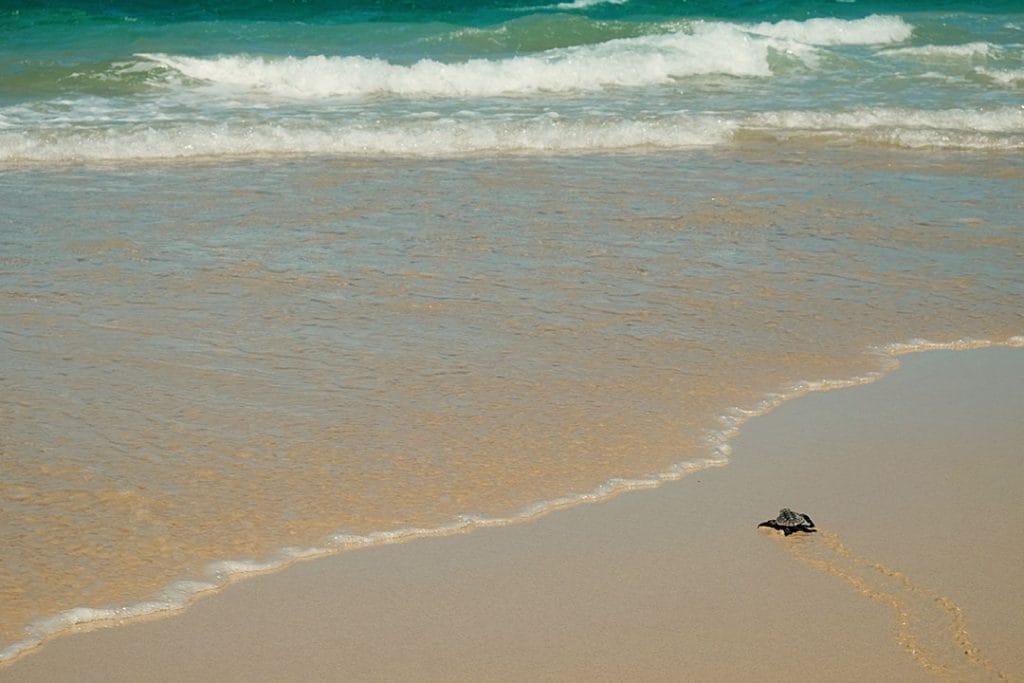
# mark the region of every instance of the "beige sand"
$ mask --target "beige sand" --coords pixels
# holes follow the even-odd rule
[[[239,583],[174,617],[65,636],[0,671],[0,679],[17,681],[258,680],[415,680],[419,681],[824,680],[1024,680],[1024,425],[1024,351],[1007,349],[906,355],[903,369],[875,384],[803,397],[747,424],[734,442],[733,463],[654,490],[629,493],[599,504],[556,512],[531,523],[348,553]],[[822,533],[788,538],[753,526],[786,505],[811,513]]]

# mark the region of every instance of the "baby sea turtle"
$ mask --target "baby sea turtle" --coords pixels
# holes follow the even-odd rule
[[[808,515],[795,512],[788,508],[783,508],[775,519],[765,521],[759,524],[758,527],[769,527],[773,529],[783,531],[786,536],[798,531],[802,531],[810,533],[816,531],[814,522]]]

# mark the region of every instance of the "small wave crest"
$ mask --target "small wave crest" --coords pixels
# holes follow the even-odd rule
[[[812,45],[874,45],[903,42],[913,35],[913,26],[900,17],[894,16],[872,15],[862,19],[850,20],[827,18],[815,18],[804,21],[787,20],[776,23],[764,23],[748,26],[749,33],[789,40]]]
[[[807,135],[845,139],[910,148],[929,148],[996,150],[1024,149],[1024,107],[1001,107],[986,111],[970,109],[924,110],[893,108],[858,109],[844,112],[795,111],[767,112],[753,116],[744,127],[774,135]]]
[[[627,0],[571,0],[548,5],[539,5],[519,9],[530,11],[550,9],[561,10],[580,10],[602,5],[619,5],[626,4]]]
[[[978,67],[973,71],[979,76],[989,81],[998,85],[1014,87],[1020,87],[1024,86],[1024,69],[997,69]]]
[[[910,47],[890,48],[883,50],[882,54],[892,56],[906,56],[928,60],[941,60],[954,59],[959,60],[980,57],[985,58],[997,55],[1001,52],[998,47],[990,43],[984,42],[973,42],[956,45],[929,45]]]
[[[150,160],[233,156],[309,154],[349,156],[383,155],[417,157],[432,157],[489,153],[578,153],[650,148],[673,149],[716,145],[730,138],[735,124],[703,116],[680,116],[655,121],[634,121],[605,118],[574,120],[548,115],[518,121],[441,117],[430,120],[407,120],[396,123],[333,126],[329,124],[303,126],[273,123],[245,124],[193,122],[189,123],[149,124],[94,130],[71,129],[58,132],[27,133],[0,130],[0,161],[65,161]]]

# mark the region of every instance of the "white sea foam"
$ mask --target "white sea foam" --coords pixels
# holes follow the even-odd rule
[[[996,342],[991,340],[966,338],[944,342],[937,342],[921,338],[912,339],[905,342],[894,342],[881,347],[877,350],[892,357],[913,353],[942,350],[951,351],[964,351],[997,347],[1024,348],[1024,335],[1016,335],[1010,337],[1005,341]]]
[[[733,26],[721,24],[698,25],[694,33],[679,33],[609,41],[601,44],[551,50],[539,54],[501,59],[475,59],[450,64],[426,58],[409,65],[395,64],[377,58],[317,56],[274,59],[236,55],[202,58],[162,54],[137,55],[194,80],[214,86],[284,98],[348,98],[386,95],[406,97],[487,97],[594,91],[614,87],[632,87],[654,85],[693,75],[721,74],[742,77],[769,75],[768,40],[754,40]]]
[[[1002,107],[987,111],[960,109],[936,110],[917,110],[888,108],[864,109],[842,112],[792,111],[762,113],[751,118],[749,124],[751,128],[780,133],[803,132],[911,147],[925,147],[979,149],[1024,149],[1024,107]]]
[[[382,122],[297,121],[248,123],[152,121],[112,127],[70,127],[30,132],[0,129],[0,162],[146,160],[234,156],[310,154],[344,156],[377,156],[434,157],[485,154],[555,154],[690,148],[724,145],[744,130],[779,136],[818,136],[897,146],[1005,150],[1024,149],[1024,107],[1007,107],[986,111],[961,109],[930,111],[895,109],[862,109],[844,112],[789,111],[723,116],[679,114],[636,121],[617,116],[563,117],[548,113],[521,119],[492,117],[470,113],[446,116],[420,114]]]
[[[687,23],[674,32],[550,50],[540,53],[501,59],[475,59],[450,64],[426,58],[407,65],[361,56],[324,56],[272,58],[237,55],[198,57],[164,54],[138,54],[139,58],[202,83],[287,98],[364,97],[383,94],[406,97],[484,97],[593,91],[613,87],[632,87],[653,85],[688,76],[718,74],[740,77],[769,77],[768,48],[807,53],[807,46],[898,42],[909,36],[913,28],[898,17],[874,16],[859,20],[814,19],[803,22],[789,21],[748,26],[719,22]]]
[[[0,662],[12,660],[56,634],[78,627],[120,623],[158,613],[183,609],[199,594],[213,590],[218,587],[216,583],[190,580],[177,582],[169,586],[151,599],[126,605],[101,608],[83,607],[72,608],[51,616],[36,620],[27,627],[28,636],[22,640],[9,645],[0,652]]]
[[[140,125],[124,129],[48,131],[37,135],[0,131],[0,161],[20,161],[141,160],[241,155],[286,154],[444,156],[493,152],[516,153],[571,153],[651,148],[680,148],[716,145],[730,138],[736,124],[708,116],[677,116],[662,120],[636,121],[614,119],[569,120],[545,115],[522,121],[497,120],[470,116],[457,118],[415,119],[391,125],[370,124],[336,128],[318,125],[307,127],[281,124],[237,125],[199,122],[166,126]]]
[[[625,4],[630,0],[568,0],[568,1],[549,4],[532,5],[509,8],[509,11],[528,12],[555,10],[561,10],[565,11],[580,10],[601,5],[621,5]]]
[[[870,45],[896,43],[909,39],[913,32],[913,27],[900,17],[892,16],[872,15],[866,18],[855,20],[846,20],[827,18],[816,18],[800,22],[791,20],[787,20],[774,23],[762,23],[746,27],[749,32],[760,35],[796,41],[812,45]]]
[[[1024,69],[995,69],[979,67],[974,69],[975,73],[997,84],[1011,86],[1017,86],[1024,85]]]
[[[563,2],[552,6],[556,9],[569,10],[582,9],[599,5],[606,4],[619,5],[624,4],[629,0],[573,0],[570,2]]]
[[[930,45],[911,47],[889,48],[882,50],[880,54],[907,56],[926,59],[940,59],[944,60],[953,59],[967,59],[979,57],[987,58],[997,55],[999,50],[996,46],[986,42],[974,42],[958,45]]]
[[[923,129],[938,129],[969,132],[973,131],[999,133],[1024,133],[1024,107],[1003,107],[987,111],[968,109],[920,110],[885,108],[861,109],[845,112],[790,111],[786,112],[772,112],[756,115],[754,123],[786,129],[795,128],[805,128],[826,130],[838,128],[855,129],[865,129],[881,127],[899,127]]]

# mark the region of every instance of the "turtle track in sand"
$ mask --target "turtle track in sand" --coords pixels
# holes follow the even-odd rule
[[[974,643],[968,630],[966,615],[953,600],[915,582],[902,572],[858,555],[846,546],[833,531],[820,530],[816,537],[780,538],[789,553],[803,564],[845,581],[862,596],[893,610],[896,620],[894,635],[896,643],[910,655],[918,666],[938,678],[955,681],[979,680],[1022,681],[1024,677],[1002,671],[985,656]]]

